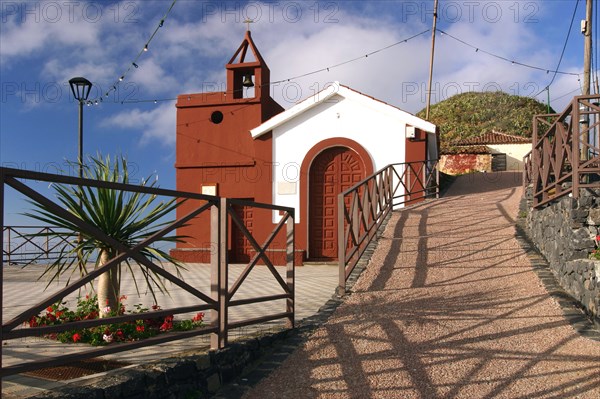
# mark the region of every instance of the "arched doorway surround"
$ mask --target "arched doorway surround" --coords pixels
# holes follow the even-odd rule
[[[337,198],[338,194],[373,173],[373,164],[367,151],[359,144],[352,140],[344,138],[330,138],[322,141],[314,146],[306,155],[301,167],[301,208],[306,218],[307,247],[309,259],[333,260],[337,259]]]

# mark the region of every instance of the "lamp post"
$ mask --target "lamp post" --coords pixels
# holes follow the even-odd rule
[[[69,84],[71,88],[74,97],[79,103],[79,112],[78,135],[78,165],[79,169],[78,174],[79,179],[83,177],[83,105],[87,100],[91,91],[92,83],[88,80],[82,77],[76,77],[69,80]]]
[[[83,105],[87,100],[91,91],[92,83],[88,80],[82,77],[76,77],[69,80],[69,84],[71,88],[74,97],[79,103],[78,141],[78,177],[83,178]],[[81,251],[78,252],[79,265],[82,266],[82,256]],[[78,233],[77,244],[81,243],[82,239],[81,233]],[[80,206],[82,202],[80,198]]]

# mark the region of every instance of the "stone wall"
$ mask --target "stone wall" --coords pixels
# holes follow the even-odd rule
[[[491,162],[492,156],[489,154],[442,154],[440,158],[438,167],[440,172],[452,175],[457,175],[474,172],[491,172]]]
[[[567,196],[560,199],[541,209],[530,209],[527,218],[527,227],[529,236],[538,249],[547,260],[553,273],[563,289],[580,302],[583,308],[593,317],[596,324],[600,324],[600,261],[589,259],[591,254],[595,249],[595,237],[600,234],[600,190],[582,190],[578,199]],[[528,189],[526,194],[531,194]]]
[[[217,351],[165,359],[159,362],[141,365],[131,368],[113,370],[101,376],[85,379],[29,397],[31,399],[48,399],[52,398],[71,399],[171,399],[184,398],[210,398],[225,384],[232,382],[255,362],[267,353],[272,351],[291,334],[296,330],[285,330],[278,333],[270,334],[238,343],[230,344],[227,348]]]

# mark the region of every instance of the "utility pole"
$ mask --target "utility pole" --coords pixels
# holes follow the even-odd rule
[[[582,21],[581,29],[584,36],[584,61],[583,84],[583,95],[590,95],[591,60],[592,46],[592,18],[593,0],[586,0],[586,20]],[[579,118],[581,122],[580,127],[582,133],[581,137],[583,144],[581,148],[581,160],[587,160],[588,158],[589,128],[589,114]]]
[[[583,95],[590,95],[591,67],[591,61],[592,39],[592,18],[593,0],[586,0],[586,20],[582,22],[582,32],[584,36],[584,61],[583,84]]]
[[[431,49],[430,62],[429,75],[427,95],[426,114],[424,119],[429,120],[430,107],[431,101],[431,94],[432,78],[434,62],[435,39],[436,31],[437,18],[438,0],[434,0],[434,5],[433,17],[432,36]]]

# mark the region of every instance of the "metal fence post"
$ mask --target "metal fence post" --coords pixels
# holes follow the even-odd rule
[[[50,232],[50,228],[46,227],[45,230],[46,235],[45,244],[45,251],[46,259],[50,258],[49,257],[49,247],[50,249],[49,242],[49,237],[48,233]]]
[[[219,245],[220,249],[219,254],[219,311],[220,315],[219,330],[219,349],[223,348],[227,345],[228,337],[228,256],[228,214],[229,200],[226,198],[220,198],[219,217]]]
[[[421,161],[423,162],[422,167],[423,172],[422,183],[423,197],[425,200],[428,196],[428,184],[427,173],[428,165],[426,159],[425,161]]]
[[[345,251],[346,247],[345,236],[344,222],[345,214],[344,197],[341,192],[338,196],[338,229],[337,227],[338,235],[338,266],[339,278],[338,282],[337,295],[342,296],[345,294]]]
[[[580,118],[579,99],[577,96],[572,101],[572,111],[573,115],[571,119],[572,137],[572,157],[573,161],[572,166],[572,176],[571,180],[572,184],[572,190],[573,198],[577,199],[579,196],[579,178],[580,180],[579,172],[581,159],[580,148],[580,126],[579,122]]]
[[[213,247],[211,253],[211,297],[217,301],[218,310],[211,311],[211,322],[215,322],[219,331],[215,334],[211,334],[211,349],[220,349],[225,347],[227,343],[227,322],[228,324],[227,309],[228,288],[227,279],[227,210],[228,203],[226,198],[220,198],[218,204],[213,205],[211,209],[211,244]]]
[[[211,248],[210,256],[211,278],[211,298],[219,303],[219,269],[220,251],[221,251],[219,239],[220,235],[219,216],[219,212],[220,204],[216,203],[211,206],[210,214]],[[219,309],[214,309],[210,311],[210,319],[212,324],[220,325],[220,315]],[[215,350],[219,348],[219,333],[212,333],[210,336],[210,341],[211,349]]]
[[[295,281],[295,255],[294,232],[295,226],[294,215],[293,213],[289,215],[286,224],[286,235],[287,239],[286,246],[286,264],[287,268],[286,273],[287,285],[290,290],[291,298],[288,298],[286,302],[286,312],[292,313],[288,320],[288,328],[294,328],[295,324]]]
[[[405,167],[406,173],[405,171],[406,181],[406,185],[405,190],[406,190],[404,198],[405,198],[405,202],[410,202],[412,198],[411,193],[412,193],[411,186],[411,175],[412,169],[410,165],[410,163],[406,163]]]
[[[10,265],[11,263],[11,252],[12,254],[11,247],[11,230],[10,228],[6,228],[7,233],[8,237],[7,246],[8,244],[8,250],[6,251],[7,255],[7,264]],[[3,225],[3,232],[5,228]]]
[[[360,220],[361,214],[364,215],[364,206],[362,211],[359,210],[359,205],[361,201],[358,189],[354,195],[350,205],[351,207],[351,218],[352,230],[354,235],[354,239],[358,241],[360,238]],[[363,193],[363,205],[366,198],[365,193]],[[356,245],[353,241],[352,246]]]
[[[4,187],[5,183],[4,178],[4,172],[0,167],[0,225],[4,233]],[[4,260],[3,254],[0,258],[0,320],[4,320],[3,314],[4,280],[3,282]],[[0,345],[3,349],[4,346],[3,333],[0,327]],[[3,361],[2,354],[3,350],[0,350],[0,368],[2,367]],[[0,396],[2,396],[2,382],[0,379]],[[10,265],[10,255],[8,255],[8,260]],[[10,238],[9,240],[9,254],[10,252]]]
[[[435,165],[436,177],[436,199],[439,199],[440,197],[440,177],[439,164],[439,160],[438,160]]]

